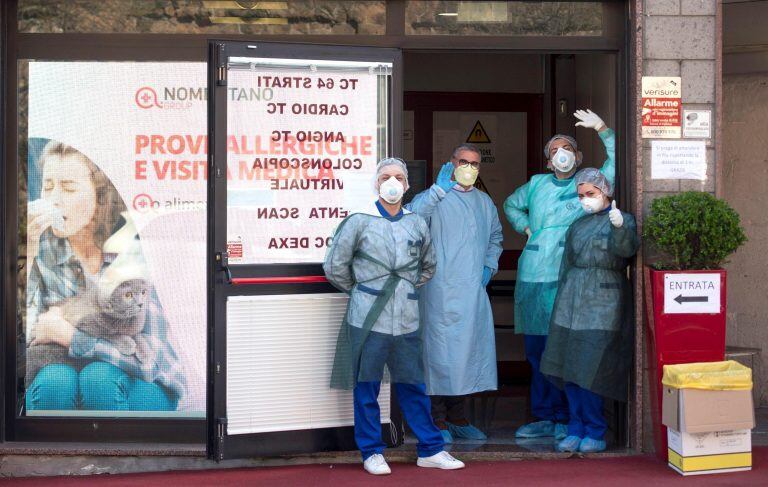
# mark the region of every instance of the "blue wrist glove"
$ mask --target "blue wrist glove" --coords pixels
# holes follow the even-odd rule
[[[450,191],[456,183],[455,181],[451,180],[452,175],[454,170],[454,165],[450,162],[446,162],[442,167],[437,177],[435,184],[446,192]]]
[[[489,267],[484,267],[483,269],[482,284],[483,287],[486,287],[490,281],[492,276],[492,271]]]

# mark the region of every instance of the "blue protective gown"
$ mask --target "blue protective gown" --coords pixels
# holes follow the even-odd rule
[[[347,311],[339,333],[330,387],[341,389],[353,389],[357,382],[381,382],[385,364],[389,370],[392,381],[407,384],[423,384],[418,296],[419,289],[434,273],[435,261],[427,225],[423,218],[406,210],[395,216],[389,216],[377,201],[364,211],[349,215],[339,226],[328,249],[323,266],[327,278],[336,288],[350,295]]]
[[[558,278],[565,241],[566,230],[573,222],[585,214],[578,200],[577,189],[573,177],[565,180],[558,180],[554,174],[542,174],[534,176],[505,200],[504,211],[509,222],[517,232],[524,234],[527,226],[532,232],[519,260],[515,292],[515,331],[520,334],[535,335],[547,335],[558,284]],[[611,128],[599,133],[608,157],[600,170],[611,184],[615,184],[615,134]]]
[[[376,202],[367,209],[347,217],[337,229],[323,265],[328,280],[340,290],[350,295],[346,316],[340,330],[331,381],[332,388],[353,389],[355,439],[364,460],[374,454],[382,454],[386,445],[382,440],[381,421],[378,397],[385,366],[389,371],[404,417],[418,440],[417,450],[419,457],[428,457],[443,451],[444,443],[440,430],[433,424],[430,412],[430,402],[423,383],[418,295],[419,289],[434,273],[435,261],[427,225],[423,218],[404,209],[394,216],[388,214],[380,203]]]
[[[428,395],[465,395],[487,390],[497,390],[497,374],[493,318],[489,299],[485,288],[482,284],[483,269],[488,266],[495,275],[502,250],[502,229],[495,205],[487,194],[474,188],[464,192],[458,185],[447,193],[434,184],[427,190],[417,195],[407,207],[427,220],[436,256],[437,268],[434,276],[421,290],[420,305],[423,328],[424,372]]]

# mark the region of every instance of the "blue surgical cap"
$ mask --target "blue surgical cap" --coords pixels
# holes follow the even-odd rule
[[[612,197],[614,192],[613,186],[611,184],[602,172],[595,168],[590,167],[578,171],[575,176],[575,183],[577,187],[582,184],[589,183],[601,190],[607,197]]]
[[[574,150],[578,151],[577,141],[572,137],[567,135],[561,134],[554,135],[546,144],[544,148],[545,160],[550,161],[550,147],[552,143],[556,140],[561,139],[566,141],[572,146]]]
[[[408,178],[408,172],[407,167],[405,163],[402,159],[393,157],[383,159],[377,164],[376,173],[376,177],[377,179],[385,167],[390,166],[396,166],[401,169],[407,181]]]

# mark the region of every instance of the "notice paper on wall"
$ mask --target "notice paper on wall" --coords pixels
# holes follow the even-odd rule
[[[684,179],[707,180],[707,173],[706,149],[704,141],[693,141],[673,140],[667,141],[653,140],[652,145],[652,179]]]
[[[683,138],[711,138],[711,110],[683,110]]]

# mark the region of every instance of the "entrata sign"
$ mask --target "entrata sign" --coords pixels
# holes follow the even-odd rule
[[[642,138],[681,138],[681,114],[682,110],[681,89],[681,77],[642,77]]]
[[[720,274],[666,274],[664,285],[664,313],[671,314],[720,314],[721,278]]]

